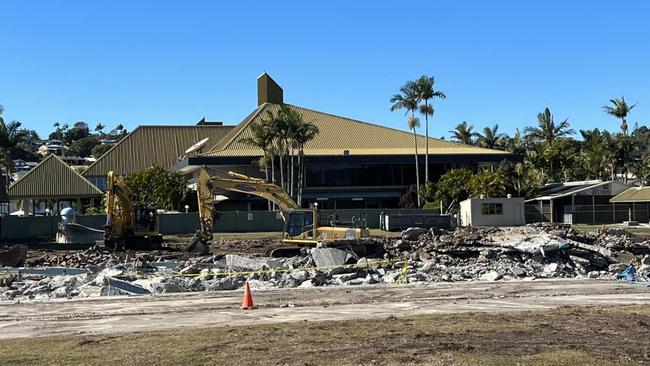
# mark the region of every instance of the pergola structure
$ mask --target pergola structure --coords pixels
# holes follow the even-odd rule
[[[17,205],[23,209],[24,214],[28,214],[31,205],[31,214],[36,215],[45,202],[44,210],[59,213],[62,201],[68,204],[66,206],[75,207],[79,213],[83,212],[85,206],[95,206],[102,197],[104,193],[61,159],[54,155],[49,155],[35,167],[20,179],[11,185],[8,190],[9,200],[18,201]]]

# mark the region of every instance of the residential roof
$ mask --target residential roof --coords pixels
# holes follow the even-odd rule
[[[545,200],[550,200],[568,196],[587,190],[612,184],[622,185],[624,190],[627,186],[617,181],[607,181],[593,180],[591,181],[581,181],[547,184],[539,189],[537,197],[525,201],[527,202]],[[621,189],[619,186],[617,189]]]
[[[21,178],[10,186],[8,190],[9,197],[13,200],[17,199],[36,198],[48,199],[67,198],[100,197],[103,193],[101,191],[75,170],[55,155],[51,154]]]
[[[610,202],[616,203],[619,202],[650,202],[650,187],[632,187],[614,197],[610,199]]]
[[[313,123],[319,128],[319,134],[311,141],[305,145],[305,154],[311,156],[337,156],[344,155],[344,150],[350,155],[412,155],[414,150],[414,137],[412,133],[383,126],[291,105],[285,104],[299,112],[305,121]],[[253,136],[249,127],[254,123],[258,123],[270,112],[274,113],[280,109],[280,104],[264,103],[257,108],[208,152],[201,155],[211,157],[219,157],[262,156],[262,149],[243,143],[242,139]],[[466,154],[510,154],[503,151],[476,147],[454,142],[429,137],[429,155]],[[424,153],[425,137],[417,135],[419,150]]]
[[[119,175],[126,175],[143,170],[153,165],[157,165],[167,169],[183,157],[186,149],[204,138],[209,137],[208,146],[213,146],[235,126],[209,125],[197,125],[195,126],[139,126],[117,143],[101,157],[83,172],[84,176],[100,176],[105,175],[112,170]]]

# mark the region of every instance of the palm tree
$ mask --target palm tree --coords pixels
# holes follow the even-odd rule
[[[424,115],[425,119],[425,181],[429,181],[429,165],[428,161],[429,151],[429,143],[428,118],[434,114],[434,106],[429,104],[429,100],[435,98],[446,99],[446,95],[441,91],[434,90],[435,80],[433,76],[430,77],[423,75],[415,82],[420,101],[424,101],[424,105],[420,105],[420,113]]]
[[[623,96],[620,98],[615,98],[610,100],[611,105],[606,105],[602,107],[604,112],[617,118],[621,119],[621,123],[620,127],[623,133],[624,175],[624,183],[627,184],[629,166],[628,168],[628,156],[629,152],[628,139],[628,126],[626,118],[629,113],[636,105],[636,103],[632,105],[628,105]]]
[[[408,81],[405,85],[400,88],[400,93],[393,95],[390,100],[392,104],[390,110],[393,111],[400,109],[405,109],[407,117],[410,111],[411,115],[407,120],[408,128],[413,130],[414,135],[415,157],[416,183],[418,207],[420,207],[419,180],[419,168],[417,142],[417,134],[416,130],[419,125],[419,120],[415,116],[415,112],[418,108],[420,100],[420,96],[418,92],[416,84],[412,81]]]
[[[314,139],[319,132],[318,127],[314,124],[310,122],[303,121],[299,126],[294,136],[295,142],[298,149],[298,170],[299,168],[298,177],[298,184],[297,201],[298,205],[302,205],[302,196],[304,173],[304,145],[308,142]]]
[[[526,148],[524,139],[519,129],[517,128],[512,138],[506,136],[506,149],[511,152],[518,155],[522,155],[526,153]]]
[[[571,130],[568,118],[556,125],[552,114],[549,108],[545,108],[544,112],[537,114],[538,127],[527,127],[523,130],[528,140],[537,141],[543,141],[550,145],[552,145],[556,139],[563,137],[570,136],[576,132],[572,129]]]
[[[95,128],[95,131],[98,132],[102,133],[102,131],[105,127],[106,126],[100,123],[98,123]]]
[[[574,130],[570,128],[568,118],[557,124],[555,122],[552,114],[549,108],[545,108],[544,112],[538,113],[537,117],[538,123],[538,127],[533,127],[529,126],[524,129],[525,139],[529,142],[541,142],[543,145],[543,151],[552,155],[556,140],[574,134]],[[555,177],[554,165],[553,162],[554,158],[551,156],[548,160],[549,166],[548,174],[551,178]]]
[[[501,141],[505,136],[504,134],[498,132],[499,126],[500,125],[496,124],[491,128],[489,127],[485,127],[482,134],[477,134],[477,144],[482,147],[493,149],[498,146]]]
[[[456,141],[469,145],[474,145],[474,138],[477,134],[473,130],[473,125],[468,125],[467,121],[463,121],[463,122],[457,125],[454,130],[448,132],[452,134],[451,138]]]
[[[258,160],[258,164],[265,174],[266,181],[269,181],[269,173],[268,164],[270,161],[270,130],[268,124],[264,123],[262,119],[263,122],[251,124],[250,129],[252,136],[247,137],[240,139],[240,142],[260,148],[263,152],[263,156]]]

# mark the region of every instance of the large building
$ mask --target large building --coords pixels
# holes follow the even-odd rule
[[[264,155],[260,148],[246,143],[246,139],[252,136],[251,126],[260,122],[269,113],[275,113],[284,104],[300,113],[305,121],[315,124],[319,130],[317,136],[305,145],[303,206],[317,201],[322,208],[379,208],[398,207],[399,198],[415,180],[414,147],[414,137],[412,133],[354,119],[334,115],[284,103],[283,89],[266,72],[258,78],[258,106],[242,121],[207,152],[182,158],[172,169],[189,174],[201,166],[208,166],[223,171],[230,170],[261,178],[263,174],[254,162]],[[504,159],[514,159],[512,155],[503,151],[481,148],[438,139],[429,138],[429,161],[430,179],[435,182],[441,174],[452,168],[465,167],[472,169],[496,164]],[[237,194],[231,194],[231,200],[219,204],[222,210],[235,209],[245,210],[267,208],[266,203],[258,198]],[[425,137],[417,136],[420,153],[419,157],[421,182],[424,181],[424,155]]]

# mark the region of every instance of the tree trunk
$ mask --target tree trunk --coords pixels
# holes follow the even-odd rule
[[[425,113],[425,183],[429,181],[429,164],[428,160],[429,152],[429,147],[428,120],[428,113]],[[428,112],[428,100],[425,100],[426,111]]]
[[[281,153],[279,157],[280,161],[279,163],[280,165],[280,177],[281,187],[286,190],[285,187],[284,173],[283,164],[284,163],[282,154]]]
[[[266,182],[269,182],[269,177],[268,164],[268,160],[266,155],[264,158],[265,165],[264,168],[265,178]],[[268,211],[271,211],[272,209],[271,201],[268,201],[267,199],[267,203]]]
[[[417,129],[413,128],[414,137],[415,151],[415,159],[416,181],[417,203],[417,207],[420,208],[420,192],[419,173],[418,152],[418,147],[416,130]]]
[[[291,164],[290,179],[291,184],[290,185],[290,194],[295,200],[296,198],[294,194],[294,149],[292,144],[290,151]]]
[[[628,168],[629,170],[628,163],[628,136],[627,129],[624,129],[623,133],[624,137],[623,143],[624,145],[624,176],[623,178],[624,184],[628,184]],[[622,117],[623,126],[626,126],[626,119]]]
[[[302,201],[303,179],[304,174],[303,165],[303,151],[302,147],[299,147],[298,160],[298,177],[297,198],[298,202],[297,202],[300,207],[302,207]]]

